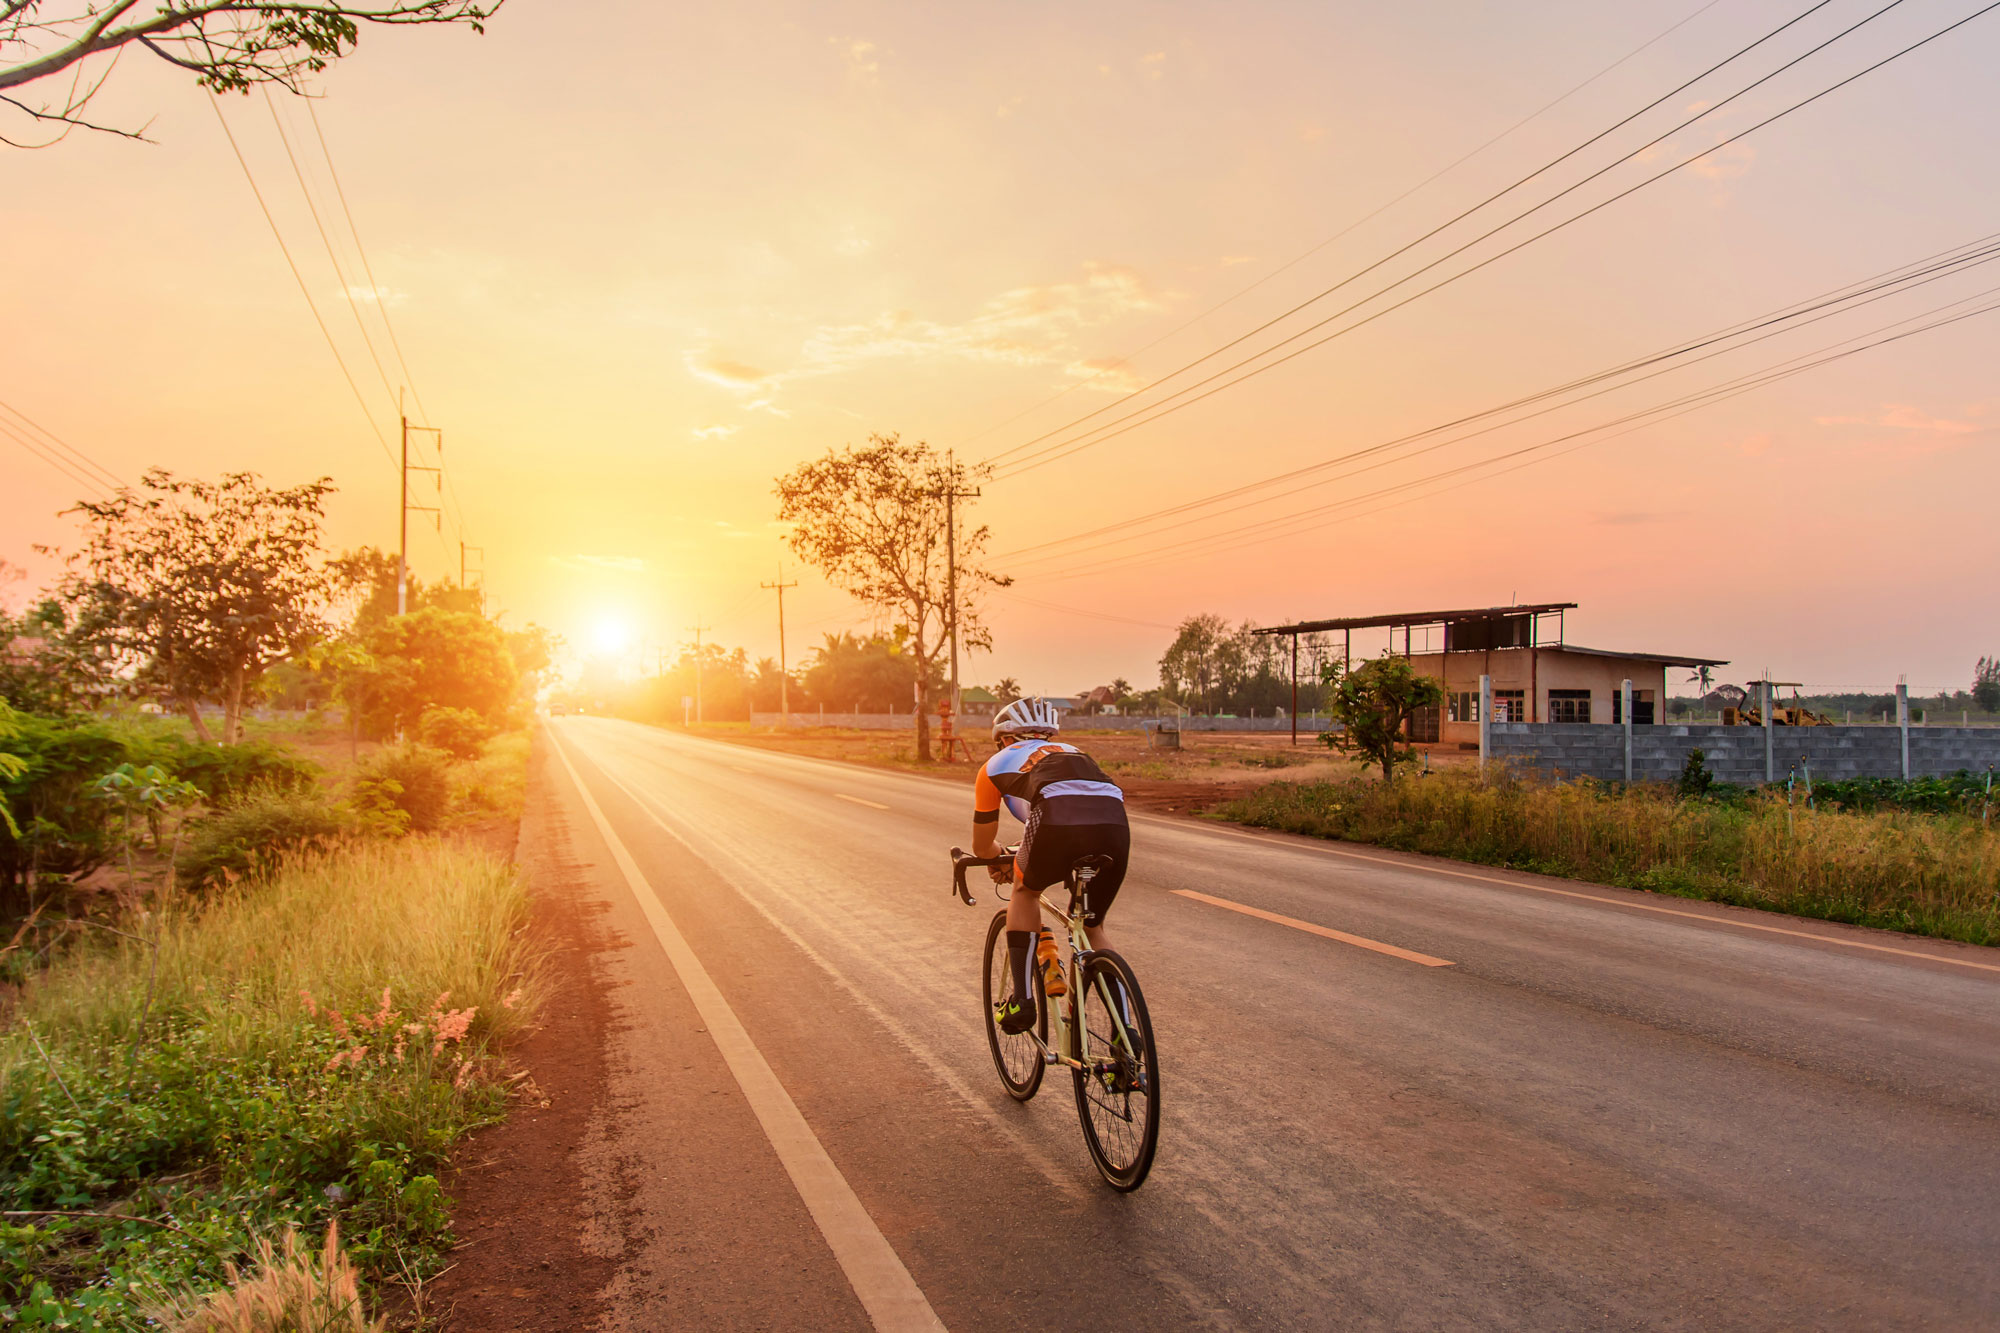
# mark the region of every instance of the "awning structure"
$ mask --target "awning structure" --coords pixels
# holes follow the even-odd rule
[[[1565,643],[1551,647],[1551,651],[1558,651],[1600,657],[1649,662],[1672,666],[1697,667],[1720,667],[1728,664],[1727,659],[1710,659],[1690,656],[1637,652],[1627,652],[1587,648]]]
[[[1252,632],[1261,635],[1285,635],[1370,628],[1405,628],[1419,626],[1502,619],[1562,612],[1577,607],[1577,603],[1548,603],[1454,610],[1405,612],[1384,615],[1330,619],[1259,628]]]

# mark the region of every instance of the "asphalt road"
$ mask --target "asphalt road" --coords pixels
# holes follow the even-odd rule
[[[646,1326],[645,1291],[728,1292],[732,1314],[681,1307],[676,1321],[829,1330],[871,1325],[845,1263],[871,1227],[946,1328],[2000,1329],[2000,953],[1386,853],[1151,817],[1135,818],[1133,869],[1108,925],[1142,981],[1160,1039],[1164,1120],[1158,1165],[1139,1193],[1119,1197],[1095,1180],[1065,1076],[1023,1106],[1000,1091],[980,1027],[978,951],[994,902],[970,911],[948,896],[947,847],[969,841],[969,792],[929,779],[765,753],[600,718],[564,718],[550,730],[630,861],[621,862],[581,813],[576,844],[604,875],[627,866],[713,983],[711,1009],[698,1009],[655,938],[635,938],[630,1023],[652,1042],[669,1124],[625,1153],[660,1153],[658,1264],[685,1269],[629,1286],[624,1322]],[[721,1000],[865,1218],[810,1207],[773,1145],[774,1130],[712,1018]],[[1185,890],[1443,961],[1434,967],[1198,899]]]

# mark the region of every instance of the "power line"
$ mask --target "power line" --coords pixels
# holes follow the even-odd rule
[[[1192,327],[1307,260],[1486,151],[1715,7],[1722,0],[1711,0],[1523,118],[1355,221],[1220,301],[1089,376],[1066,387],[1012,417],[984,429],[963,441],[969,444],[1001,430],[1130,363],[1133,359]],[[990,457],[985,464],[990,464],[1035,442],[1031,440]]]
[[[1223,384],[1178,403],[1171,401],[1219,379],[1334,321],[1486,239],[1574,189],[1574,185],[1469,242],[1328,317],[1235,364],[1173,394],[1166,399],[1119,419],[1130,424],[1109,423],[1073,440],[1052,445],[1000,474],[1010,477],[1138,428],[1283,364],[1422,298],[1602,209],[1747,136],[1977,18],[2000,5],[2000,0],[1982,9],[1755,124],[1745,130],[1606,199],[1417,292]],[[1790,63],[1795,64],[1904,1],[1892,0],[1890,4]],[[1676,128],[1670,134],[1721,107],[1750,89],[1745,88]],[[1584,180],[1588,181],[1619,164],[1614,163]],[[1141,420],[1133,420],[1150,411],[1154,414]],[[1774,76],[1789,64],[1758,83]]]
[[[389,400],[394,401],[397,396],[384,368],[363,320],[350,283],[342,269],[338,256],[278,113],[270,91],[267,86],[263,93],[273,124],[320,238],[327,253],[337,282],[354,319],[356,326]]]
[[[1161,622],[1155,622],[1050,602],[1024,595],[1009,589],[988,589],[996,596],[1041,609],[1109,622],[1150,628],[1173,629],[1177,627]]]
[[[1397,249],[1275,317],[1135,391],[1134,396],[1150,391],[1291,317],[1442,232],[1550,170],[1779,35],[1833,1],[1821,1],[1610,126]],[[990,467],[1001,458],[1068,431],[1110,410],[1116,404],[1108,404],[1071,422],[981,461]],[[1892,0],[1892,6],[1903,0]]]
[[[0,421],[0,432],[20,447],[86,491],[93,493],[93,498],[103,496],[108,492],[104,486],[82,474],[59,456],[32,441],[12,428],[4,421]]]
[[[19,420],[39,436],[46,447],[50,447],[88,473],[102,479],[107,489],[115,490],[128,486],[123,479],[80,449],[68,443],[40,424],[5,402],[0,400],[0,408]]]
[[[2000,257],[2000,232],[1957,246],[1638,358],[1455,419],[1226,490],[1079,533],[998,553],[999,558],[1029,557],[1031,562],[1055,557],[1028,554],[1084,542],[1286,484],[1295,484],[1318,472],[1617,377],[1768,328],[1787,324],[1797,328],[1948,277]],[[1462,440],[1585,400],[1580,398],[1457,438]],[[1233,512],[1284,497],[1267,496],[1219,512]],[[1727,350],[1737,350],[1763,338],[1746,340]],[[1809,321],[1801,317],[1829,311]]]
[[[1106,572],[1135,563],[1153,562],[1167,555],[1214,554],[1311,530],[1326,523],[1303,521],[1319,519],[1332,512],[1635,422],[1631,430],[1656,424],[1868,350],[2000,309],[1999,302],[1838,351],[1843,345],[2000,293],[1997,287],[1836,342],[1704,389],[1546,440],[1432,474],[1264,521],[1108,558],[1049,578],[1065,578]],[[1456,441],[1447,441],[1418,452],[1430,452]],[[1255,533],[1240,542],[1228,539]]]
[[[1686,166],[1748,136],[1999,7],[2000,0],[1985,7],[1778,112],[1703,151],[1688,158],[1415,293],[1231,380],[1176,404],[1171,401],[1222,378],[1336,320],[1420,274],[1488,238],[1577,187],[1572,186],[1540,204],[1381,289],[1375,293],[1241,361],[1120,420],[1095,429],[1078,439],[1049,446],[1039,454],[1002,472],[1003,479],[1134,430],[1288,362],[1480,270],[1651,185]],[[1824,48],[1904,0],[1891,0],[1889,4],[1758,82],[1762,82]],[[1700,114],[1708,115],[1750,89],[1746,88]],[[1586,180],[1611,169],[1607,167]],[[1153,414],[1136,420],[1149,410]]]
[[[321,127],[312,100],[308,99],[306,104],[309,115],[340,204],[375,301],[375,305],[390,339],[395,356],[425,424],[432,423],[403,353],[388,313],[387,304],[382,295],[382,288],[375,278]]]
[[[355,399],[391,466],[398,467],[395,453],[388,445],[314,301],[298,267],[291,254],[220,107],[219,101],[211,91],[209,100],[264,217],[307,304]]]

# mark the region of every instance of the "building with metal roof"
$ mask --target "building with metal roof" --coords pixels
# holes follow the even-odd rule
[[[1621,723],[1623,681],[1633,682],[1633,724],[1653,724],[1664,712],[1668,669],[1726,666],[1726,660],[1681,654],[1618,651],[1584,647],[1566,641],[1567,615],[1578,603],[1557,602],[1325,619],[1259,628],[1257,634],[1290,637],[1295,683],[1300,636],[1339,634],[1342,663],[1351,665],[1356,656],[1356,631],[1364,631],[1361,657],[1392,653],[1405,657],[1419,673],[1441,681],[1448,701],[1442,709],[1424,710],[1409,726],[1412,741],[1477,745],[1481,675],[1492,677],[1494,721]],[[1386,630],[1386,641],[1377,652],[1374,630]]]

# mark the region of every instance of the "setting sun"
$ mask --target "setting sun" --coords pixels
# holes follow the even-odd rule
[[[591,645],[597,653],[607,656],[614,656],[624,653],[633,645],[634,638],[630,625],[623,618],[615,616],[604,616],[597,621],[591,632]]]

